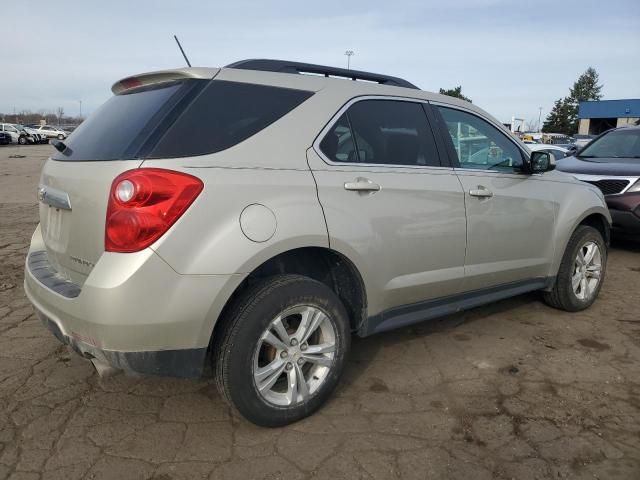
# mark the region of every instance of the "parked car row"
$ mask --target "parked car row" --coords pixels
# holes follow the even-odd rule
[[[70,134],[70,133],[58,127],[47,125],[26,125],[6,123],[0,123],[0,144],[8,144],[13,143],[22,145],[48,143],[49,139],[65,140]]]

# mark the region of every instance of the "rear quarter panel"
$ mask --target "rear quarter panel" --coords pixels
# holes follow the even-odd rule
[[[163,237],[151,247],[173,268],[180,274],[196,274],[200,275],[249,273],[264,262],[281,253],[298,247],[315,246],[328,247],[328,239],[325,221],[317,197],[314,181],[310,170],[189,167],[189,159],[146,161],[143,167],[171,168],[200,178],[205,184],[204,190],[189,209]],[[275,219],[274,234],[264,241],[255,241],[248,238],[243,231],[240,219],[244,208],[257,204],[262,205],[272,212]]]

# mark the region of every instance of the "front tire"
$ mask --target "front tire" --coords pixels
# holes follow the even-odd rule
[[[27,139],[24,137],[19,137],[18,142],[21,145],[25,145],[27,143]]]
[[[65,139],[64,135],[60,134],[56,137],[59,138],[57,139],[61,141]]]
[[[598,295],[603,283],[606,269],[607,253],[607,247],[601,233],[595,228],[585,225],[580,225],[573,233],[568,243],[552,291],[543,293],[544,301],[552,307],[572,312],[583,310],[592,305]]]
[[[349,319],[343,304],[334,292],[325,285],[313,279],[298,275],[278,275],[259,281],[237,299],[222,319],[222,330],[214,339],[215,372],[218,389],[230,405],[251,422],[261,426],[274,427],[290,424],[311,415],[327,400],[336,386],[343,369],[350,345]]]

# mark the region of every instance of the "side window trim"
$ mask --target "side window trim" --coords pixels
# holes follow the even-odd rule
[[[362,164],[365,163],[361,161],[360,156],[360,150],[358,144],[357,138],[355,134],[355,132],[353,128],[351,118],[347,107],[347,110],[345,110],[344,114],[347,120],[347,122],[351,137],[353,141],[354,146],[358,160],[357,164]],[[352,162],[344,162],[347,163],[354,163]]]
[[[444,141],[446,143],[447,153],[453,168],[460,170],[488,173],[492,173],[504,175],[528,175],[523,172],[508,172],[496,170],[469,169],[461,166],[451,138],[446,127],[444,118],[437,107],[441,107],[459,111],[472,115],[487,123],[493,127],[509,141],[513,144],[520,153],[523,162],[529,162],[529,156],[518,144],[514,139],[507,135],[505,135],[495,123],[473,111],[459,106],[440,102],[428,102],[434,115],[437,119],[437,124],[438,130]]]
[[[446,137],[443,136],[442,122],[442,118],[439,113],[432,106],[430,102],[426,102],[422,104],[435,140],[440,159],[441,166],[448,168],[456,168],[460,166],[457,163],[457,157],[452,157],[448,147],[451,142],[448,142]]]
[[[445,169],[450,170],[452,166],[448,156],[444,154],[441,148],[441,140],[437,131],[434,127],[432,119],[426,111],[430,103],[426,100],[407,97],[400,97],[385,95],[363,95],[361,96],[353,97],[340,107],[318,134],[312,143],[312,147],[324,162],[332,166],[354,166],[376,168],[411,169]],[[439,166],[415,165],[384,164],[353,162],[335,162],[325,156],[320,147],[320,144],[326,135],[345,113],[348,120],[350,129],[357,149],[357,143],[348,113],[348,109],[357,102],[365,101],[367,100],[380,100],[403,101],[419,104],[423,106],[426,122],[431,131],[436,143],[436,149],[438,153]]]

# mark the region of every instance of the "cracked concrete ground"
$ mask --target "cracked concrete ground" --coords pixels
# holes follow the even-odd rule
[[[534,293],[419,326],[354,341],[353,354],[342,383],[331,401],[317,415],[284,429],[260,429],[230,413],[211,382],[159,378],[97,377],[90,363],[65,349],[37,320],[22,290],[23,262],[29,240],[37,222],[35,192],[40,169],[50,150],[50,146],[0,147],[0,480],[10,479],[228,479],[274,478],[533,479],[640,479],[640,244],[616,242],[611,251],[606,282],[597,303],[585,313],[569,314],[546,307]]]

